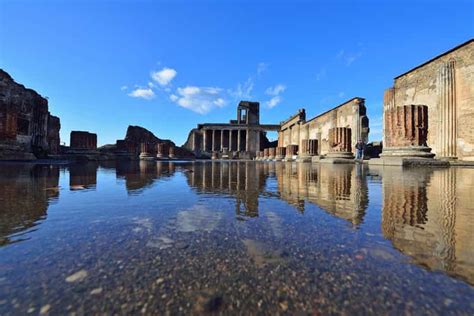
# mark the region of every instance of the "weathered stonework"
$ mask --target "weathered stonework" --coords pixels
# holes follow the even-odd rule
[[[393,156],[431,158],[435,155],[431,153],[431,149],[427,145],[428,123],[428,107],[424,105],[407,105],[389,108],[385,110],[385,139],[386,143],[382,157]]]
[[[287,145],[286,148],[285,153],[286,151],[285,159],[286,161],[290,161],[295,160],[298,153],[298,145]]]
[[[365,100],[362,98],[354,98],[330,110],[307,121],[306,118],[306,111],[302,108],[298,113],[281,123],[281,129],[278,136],[278,147],[284,147],[291,145],[297,145],[302,149],[299,153],[300,158],[305,158],[308,152],[304,150],[304,146],[310,146],[302,144],[308,140],[315,140],[317,145],[317,153],[314,155],[325,156],[329,154],[331,150],[329,130],[333,128],[338,127],[350,128],[352,132],[349,144],[351,148],[350,152],[354,152],[356,143],[360,139],[366,142],[368,141],[369,125],[369,120],[366,114]]]
[[[156,150],[157,154],[156,157],[159,158],[168,158],[169,151],[169,147],[164,143],[160,143],[156,145]]]
[[[91,133],[84,131],[71,131],[70,136],[70,149],[75,150],[80,150],[93,151],[97,149],[97,134]]]
[[[276,152],[276,148],[275,147],[271,147],[270,149],[269,147],[268,154],[268,159],[272,161],[275,159]]]
[[[15,82],[8,73],[0,69],[0,160],[5,159],[29,159],[44,158],[51,154],[57,154],[59,150],[59,133],[60,125],[59,118],[52,116],[48,110],[48,100],[40,95],[32,89],[27,89],[22,85]]]
[[[427,106],[429,127],[426,137],[426,144],[438,158],[474,161],[474,108],[471,103],[474,98],[474,87],[473,83],[474,71],[474,40],[471,40],[445,53],[440,55],[417,67],[395,78],[393,87],[385,91],[384,100],[384,147],[389,144],[392,131],[387,127],[390,111],[394,108],[412,104],[422,104]]]
[[[276,153],[275,160],[277,161],[281,161],[285,159],[286,153],[286,148],[284,147],[276,147]]]
[[[143,142],[145,143],[141,143],[140,148],[141,148],[139,158],[142,160],[153,160],[155,159],[153,149],[153,145],[147,142]]]
[[[329,146],[330,146],[329,150],[328,157],[337,158],[347,158],[351,159],[353,158],[351,141],[352,137],[352,132],[350,128],[340,127],[336,127],[329,130]]]
[[[208,158],[215,152],[215,158],[223,158],[224,148],[228,148],[230,158],[252,159],[256,157],[256,153],[264,148],[272,147],[266,136],[266,131],[279,131],[280,125],[272,125],[260,124],[260,117],[259,110],[260,106],[258,102],[241,101],[238,106],[237,111],[237,120],[232,120],[228,123],[210,123],[200,124],[190,132],[187,140],[183,147],[193,152],[197,157]]]

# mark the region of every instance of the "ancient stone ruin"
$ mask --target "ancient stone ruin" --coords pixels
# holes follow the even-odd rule
[[[59,154],[60,138],[59,134],[60,126],[60,121],[58,117],[52,116],[48,110],[48,100],[40,95],[35,91],[15,82],[9,74],[0,69],[0,160],[10,159],[17,160],[27,160],[50,157]]]
[[[260,104],[257,102],[241,101],[237,108],[237,120],[232,120],[228,123],[208,123],[200,124],[190,132],[184,147],[193,152],[197,157],[208,158],[214,153],[214,157],[221,159],[225,148],[229,150],[231,158],[245,158],[250,159],[256,157],[256,153],[264,148],[271,147],[266,135],[266,131],[279,131],[280,125],[272,125],[260,124]]]
[[[97,134],[84,131],[71,131],[70,136],[70,149],[75,150],[95,151],[97,148]]]
[[[327,157],[352,158],[352,153],[356,144],[359,139],[367,143],[369,131],[369,120],[366,114],[365,99],[357,97],[349,100],[309,120],[306,120],[306,111],[302,108],[294,115],[281,123],[281,127],[278,137],[278,147],[285,147],[292,145],[299,146],[300,150],[296,159],[303,161],[315,161],[322,157]],[[344,133],[350,134],[340,134],[343,130],[336,130],[336,128],[345,128]],[[331,134],[331,130],[336,134]]]
[[[351,159],[353,158],[352,150],[352,146],[351,142],[352,136],[351,128],[343,127],[335,127],[330,129],[329,130],[329,150],[328,157],[334,158]]]
[[[473,78],[474,72],[474,40],[470,40],[396,77],[393,86],[385,91],[384,98],[384,147],[382,156],[396,155],[410,157],[419,156],[423,157],[436,155],[436,159],[453,160],[474,161],[474,137],[473,128],[474,108],[471,103],[474,98]],[[410,147],[427,147],[417,153],[412,150],[405,151],[405,155],[392,148],[401,146]],[[414,105],[423,105],[423,109],[413,109]],[[425,152],[428,147],[432,149],[432,154]]]

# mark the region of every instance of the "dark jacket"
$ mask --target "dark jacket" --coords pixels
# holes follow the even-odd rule
[[[365,144],[363,142],[361,143],[358,142],[355,147],[356,149],[360,150],[364,150],[365,148]]]

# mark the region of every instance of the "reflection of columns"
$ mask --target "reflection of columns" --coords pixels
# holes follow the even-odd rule
[[[439,145],[438,155],[447,158],[456,158],[456,148],[457,126],[456,122],[457,118],[455,83],[455,64],[454,60],[450,60],[441,66],[438,76],[438,107],[440,127],[438,131]]]
[[[241,129],[237,130],[237,151],[240,151],[241,147],[241,130],[239,130]]]
[[[455,230],[456,218],[456,201],[457,197],[456,186],[457,181],[456,176],[457,169],[444,169],[438,171],[437,176],[439,177],[440,207],[440,227],[443,232],[440,246],[437,250],[437,254],[443,261],[443,267],[446,271],[451,272],[455,269],[456,253],[456,234]]]

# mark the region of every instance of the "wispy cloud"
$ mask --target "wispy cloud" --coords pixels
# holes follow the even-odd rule
[[[193,111],[200,114],[205,114],[212,110],[213,108],[225,106],[226,102],[222,95],[222,89],[215,87],[208,87],[187,86],[177,89],[177,95],[173,93],[170,97],[171,100],[177,104],[182,107]]]
[[[151,75],[152,79],[158,83],[159,85],[164,86],[168,85],[176,76],[178,72],[174,69],[165,67],[161,70],[152,72]]]
[[[271,109],[278,105],[282,100],[282,97],[278,96],[275,96],[270,99],[270,100],[265,103],[267,108]]]
[[[251,99],[252,97],[252,93],[254,86],[254,79],[250,76],[246,81],[242,83],[238,83],[236,88],[234,89],[230,89],[229,88],[228,93],[236,99],[242,100],[243,99]]]
[[[316,74],[315,79],[316,77],[316,81],[319,81],[325,78],[326,78],[327,74],[326,68],[321,68]]]
[[[259,75],[266,71],[267,70],[269,65],[267,64],[269,63],[261,62],[257,65],[257,74]]]
[[[278,84],[272,87],[268,87],[265,92],[267,95],[276,96],[285,91],[286,90],[286,86],[282,84]]]
[[[129,87],[125,85],[121,87],[120,90],[123,91],[127,90],[128,88]]]
[[[140,98],[148,100],[152,99],[156,96],[155,95],[154,91],[150,88],[138,88],[127,94],[131,97]]]
[[[361,51],[354,52],[350,52],[346,51],[343,49],[341,49],[336,56],[336,58],[343,61],[346,66],[349,66],[363,55]]]
[[[265,102],[265,106],[269,109],[271,109],[278,105],[278,104],[282,102],[283,98],[279,95],[282,93],[286,90],[286,86],[282,84],[277,84],[277,85],[269,87],[265,90],[265,94],[266,94],[273,97],[269,100]]]

